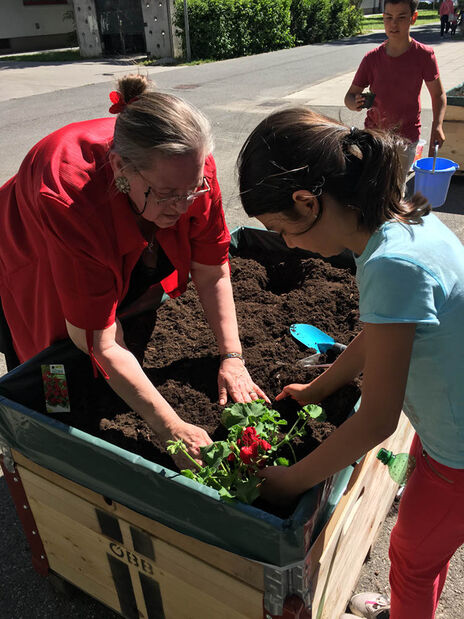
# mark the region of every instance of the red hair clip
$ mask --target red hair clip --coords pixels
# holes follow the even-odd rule
[[[121,113],[125,109],[126,105],[137,101],[140,97],[134,97],[127,103],[124,100],[121,94],[116,91],[112,91],[109,95],[110,100],[113,104],[109,109],[109,113],[116,114]]]
[[[116,91],[111,91],[109,97],[113,105],[109,109],[109,113],[113,114],[117,114],[123,111],[126,105],[120,93]]]

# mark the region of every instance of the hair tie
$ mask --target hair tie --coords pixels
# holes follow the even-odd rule
[[[110,100],[113,104],[109,109],[109,113],[114,114],[118,114],[122,112],[126,107],[128,105],[138,100],[140,98],[137,96],[133,97],[126,103],[123,98],[121,94],[117,91],[111,91],[109,95]]]
[[[352,126],[347,134],[346,132],[342,140],[342,149],[345,151],[352,146],[358,146],[359,148],[359,143],[361,134],[361,130],[356,127]]]

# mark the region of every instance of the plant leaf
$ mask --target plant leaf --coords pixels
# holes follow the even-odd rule
[[[247,417],[245,412],[240,406],[240,408],[235,404],[231,407],[225,408],[221,416],[221,422],[226,428],[230,428],[235,425],[243,426],[247,426]]]
[[[219,466],[223,459],[229,455],[230,451],[230,446],[229,442],[223,441],[216,441],[209,445],[200,448],[201,457],[204,463],[209,467],[215,469]]]
[[[221,499],[226,500],[232,500],[236,498],[234,495],[229,492],[226,488],[222,486],[218,491],[221,498]]]
[[[188,469],[183,469],[185,470],[181,470],[181,474],[186,477],[190,479],[198,481],[195,475],[192,470]]]
[[[314,404],[310,404],[303,407],[302,410],[305,414],[306,419],[308,417],[322,421],[326,420],[326,415],[324,410],[319,406]]]
[[[222,423],[227,429],[236,424],[243,426],[251,425],[250,420],[258,418],[269,412],[262,399],[257,400],[249,403],[234,403],[231,407],[225,408],[220,419]]]
[[[236,485],[237,491],[237,499],[247,504],[251,504],[259,497],[260,493],[258,485],[261,483],[261,479],[255,476],[253,476],[246,480],[238,480]]]
[[[166,442],[167,448],[167,452],[172,455],[176,454],[180,451],[186,450],[186,448],[185,444],[182,439],[178,439],[177,441],[169,440]]]

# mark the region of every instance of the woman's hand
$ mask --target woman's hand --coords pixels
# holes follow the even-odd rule
[[[287,397],[290,397],[295,400],[299,404],[303,406],[310,403],[318,403],[319,400],[315,398],[314,394],[312,392],[311,383],[309,384],[292,384],[285,386],[281,392],[275,397],[276,401],[282,400]]]
[[[299,485],[295,475],[295,471],[293,467],[277,466],[270,466],[258,471],[257,476],[261,478],[262,482],[260,486],[260,494],[267,502],[277,505],[283,505],[291,503],[300,494],[304,491]]]
[[[259,386],[254,383],[245,366],[242,360],[238,358],[230,358],[222,361],[220,365],[218,379],[219,405],[225,405],[227,401],[227,394],[230,394],[231,398],[236,402],[251,402],[258,399],[263,399],[270,404],[269,399]]]
[[[179,418],[175,426],[170,427],[168,431],[162,435],[163,441],[172,440],[177,441],[179,439],[183,441],[190,455],[200,464],[202,463],[200,455],[200,448],[213,442],[206,431],[200,427],[183,421]],[[180,453],[172,457],[179,469],[195,467],[184,454]]]

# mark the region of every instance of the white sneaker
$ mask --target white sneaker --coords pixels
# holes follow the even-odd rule
[[[339,619],[356,619],[357,615],[354,615],[349,613],[345,613],[341,615]]]
[[[387,597],[376,592],[367,592],[354,595],[350,601],[350,609],[356,616],[368,619],[389,619],[390,613],[390,603]]]

